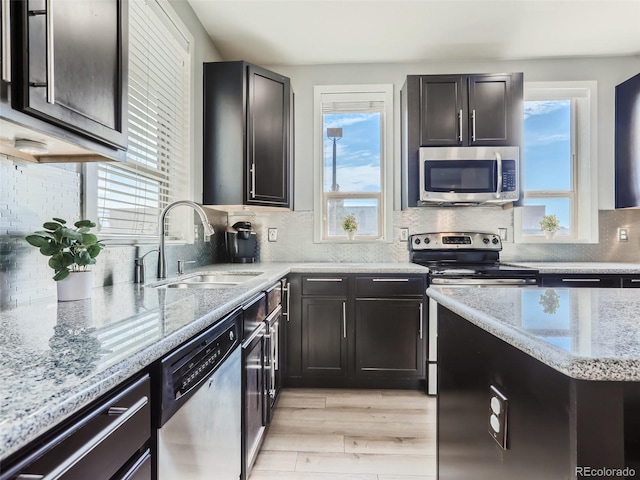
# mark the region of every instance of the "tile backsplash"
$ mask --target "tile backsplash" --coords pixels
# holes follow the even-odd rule
[[[466,230],[495,231],[499,228],[507,228],[509,233],[501,258],[507,261],[573,261],[640,262],[640,210],[599,211],[600,242],[596,244],[513,244],[513,211],[494,207],[425,207],[393,212],[394,239],[392,243],[361,244],[357,243],[317,244],[313,242],[313,212],[267,212],[232,214],[208,210],[209,219],[216,231],[210,242],[204,242],[201,228],[195,245],[167,245],[169,275],[174,274],[178,259],[196,260],[198,266],[224,259],[222,240],[224,229],[239,220],[251,220],[258,236],[260,261],[337,262],[406,262],[409,257],[406,242],[399,241],[399,228],[406,227],[412,233],[449,230],[458,231]],[[53,273],[44,257],[23,239],[26,235],[40,228],[42,223],[57,215],[74,222],[81,217],[82,174],[78,164],[34,164],[0,155],[0,307],[9,307],[36,299],[55,295],[55,283],[50,279]],[[109,245],[106,241],[107,247],[100,255],[94,270],[94,287],[132,281],[135,257],[158,246]],[[155,278],[157,258],[153,253],[146,258],[146,279]],[[630,227],[630,241],[617,242],[616,229],[622,226]],[[278,228],[278,242],[267,242],[267,232],[270,227]]]

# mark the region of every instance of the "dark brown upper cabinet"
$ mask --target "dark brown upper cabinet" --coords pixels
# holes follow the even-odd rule
[[[522,146],[523,136],[523,73],[491,73],[487,74],[407,75],[401,94],[402,208],[417,206],[419,197],[419,157],[418,148],[423,147],[510,146]]]
[[[517,120],[518,112],[522,107],[513,100],[513,84],[519,80],[513,75],[520,75],[520,85],[522,81],[521,74],[479,74],[458,76],[438,75],[419,77],[420,139],[420,146],[503,146],[516,145],[515,133],[522,122]]]
[[[232,62],[213,62],[204,64],[204,143],[203,166],[203,203],[209,205],[249,205],[293,208],[293,173],[291,156],[292,92],[288,78],[247,62]]]
[[[83,2],[72,2],[60,0],[27,0],[11,2],[12,52],[11,106],[14,110],[114,149],[127,149],[128,56],[128,8],[126,0],[95,0]],[[73,135],[60,135],[58,130],[44,131],[72,141]],[[30,126],[23,118],[18,122]],[[14,120],[9,114],[2,117]],[[42,130],[36,121],[35,129]],[[86,146],[91,147],[90,143],[80,141]]]
[[[640,183],[637,173],[640,169],[640,73],[616,86],[615,92],[615,208],[640,207]]]

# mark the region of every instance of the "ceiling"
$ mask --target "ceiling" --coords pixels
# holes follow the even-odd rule
[[[225,60],[244,60],[266,65],[297,65],[318,64],[527,59],[640,54],[640,0],[409,0],[289,0],[283,1],[261,0],[188,0]]]

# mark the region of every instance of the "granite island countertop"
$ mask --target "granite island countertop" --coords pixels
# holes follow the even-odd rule
[[[216,322],[240,305],[289,273],[401,273],[427,273],[426,268],[410,263],[261,263],[241,265],[221,264],[197,268],[186,273],[184,277],[203,272],[260,272],[260,274],[237,286],[220,289],[171,289],[129,284],[122,284],[94,289],[92,299],[72,302],[58,302],[53,298],[0,311],[0,353],[3,363],[0,373],[0,389],[3,393],[0,403],[0,459],[4,459],[88,404],[143,370],[165,354]]]
[[[640,381],[640,289],[557,288],[527,287],[516,288],[470,287],[431,287],[426,290],[429,297],[481,328],[558,371],[574,379],[602,381]]]

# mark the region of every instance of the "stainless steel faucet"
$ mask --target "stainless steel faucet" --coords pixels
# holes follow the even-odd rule
[[[205,212],[201,205],[189,200],[180,200],[169,204],[161,211],[159,219],[159,251],[158,270],[157,279],[165,279],[167,276],[165,251],[166,217],[169,211],[175,207],[181,205],[188,206],[194,209],[199,215],[204,228],[205,234],[210,236],[214,234],[214,229],[209,223]]]

